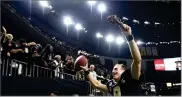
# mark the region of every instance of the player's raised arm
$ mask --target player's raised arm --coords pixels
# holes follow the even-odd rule
[[[87,65],[83,67],[81,65],[81,68],[85,71],[85,75],[88,79],[92,85],[94,87],[104,92],[108,92],[107,86],[103,84],[93,77],[90,73],[88,69],[88,63]]]
[[[121,29],[122,33],[122,35],[123,33],[128,42],[130,50],[133,60],[132,64],[131,65],[131,74],[133,79],[139,80],[141,68],[141,61],[142,59],[140,54],[139,49],[135,41],[134,42],[134,37],[133,37],[131,28],[127,25],[122,23],[119,18],[115,15],[112,15],[108,17],[108,20],[109,22],[118,24]]]

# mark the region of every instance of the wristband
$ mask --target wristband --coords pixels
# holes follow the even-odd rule
[[[128,35],[130,36],[126,36],[127,41],[130,41],[134,39],[133,35]]]
[[[91,72],[88,70],[84,72],[85,76],[86,76]]]

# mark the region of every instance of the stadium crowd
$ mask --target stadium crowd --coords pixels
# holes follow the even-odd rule
[[[82,80],[84,79],[80,71],[75,71],[74,66],[74,61],[78,56],[83,55],[87,57],[90,65],[94,66],[93,71],[95,71],[97,76],[97,78],[103,79],[110,79],[111,77],[111,72],[102,66],[97,55],[94,55],[78,49],[78,48],[70,46],[65,43],[60,41],[54,37],[49,36],[45,34],[44,33],[45,37],[53,41],[54,41],[55,44],[64,48],[67,50],[67,54],[64,60],[61,55],[56,54],[52,45],[48,43],[44,48],[41,44],[34,42],[29,42],[25,39],[21,39],[15,40],[13,34],[7,33],[8,32],[6,28],[2,26],[1,33],[1,54],[2,62],[5,68],[8,68],[0,71],[5,72],[9,75],[15,74],[16,75],[23,76],[27,75],[28,76],[32,76],[34,72],[38,72],[41,76],[41,70],[37,71],[34,71],[33,68],[34,65],[41,67],[45,69],[45,68],[51,70],[47,72],[49,72],[46,76],[59,77],[61,77],[60,73],[64,73],[68,74],[75,75],[78,80]],[[25,65],[18,66],[18,69],[12,69],[12,67],[17,67],[15,63],[8,61],[13,59],[18,60],[18,61],[27,63],[26,67]],[[15,71],[18,70],[16,74],[11,72]],[[53,72],[51,75],[50,71],[51,72]],[[42,76],[45,76],[45,75],[42,74]]]

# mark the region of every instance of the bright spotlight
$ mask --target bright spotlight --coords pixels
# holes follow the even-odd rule
[[[92,12],[92,8],[94,4],[95,6],[96,1],[88,1],[89,6],[90,4],[91,10],[91,14]]]
[[[125,17],[121,18],[124,20],[128,20],[129,19]]]
[[[145,21],[145,22],[143,23],[147,25],[151,23],[147,21]]]
[[[125,41],[124,40],[122,37],[117,37],[116,40],[116,44],[120,45],[121,44]]]
[[[106,41],[110,43],[113,41],[114,41],[114,37],[112,35],[108,35],[106,38]]]
[[[50,9],[54,8],[50,5],[49,8]]]
[[[155,22],[155,25],[159,25],[161,23]]]
[[[75,25],[75,29],[79,31],[80,30],[82,30],[82,25],[78,23]]]
[[[139,21],[137,20],[133,20],[134,23],[138,23],[139,25]]]
[[[106,11],[106,5],[102,3],[98,5],[98,11],[102,13]]]
[[[88,1],[88,4],[92,6],[93,5],[97,2],[95,1]]]
[[[136,43],[139,45],[143,44],[145,42],[140,41],[139,39]]]
[[[136,21],[138,20],[133,20],[134,23],[138,22]]]
[[[48,1],[39,1],[39,4],[44,7],[50,7]]]
[[[98,11],[100,12],[101,16],[101,21],[102,19],[102,15],[104,11],[105,13],[106,9],[106,5],[102,3],[98,5]]]
[[[63,21],[65,25],[68,25],[66,26],[73,24],[73,23],[72,19],[68,16],[65,16]]]
[[[104,36],[99,33],[97,33],[96,36],[98,38],[102,38]]]

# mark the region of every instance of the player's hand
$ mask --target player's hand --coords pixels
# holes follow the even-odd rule
[[[128,36],[132,34],[132,32],[131,27],[126,24],[122,24],[121,26],[120,24],[120,27],[122,31],[122,33],[126,36]]]
[[[84,71],[88,71],[88,64],[85,65],[87,66],[80,66],[80,68]]]
[[[111,15],[107,17],[108,22],[112,23],[113,24],[119,24],[120,25],[122,23],[120,18],[115,15]]]
[[[114,24],[118,24],[121,29],[122,33],[126,36],[128,36],[132,34],[132,32],[131,27],[125,24],[124,25],[120,18],[115,15],[111,15],[107,17],[107,19],[110,23]]]

